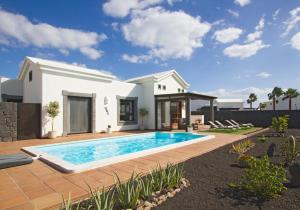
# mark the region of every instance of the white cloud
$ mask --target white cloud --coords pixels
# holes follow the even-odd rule
[[[59,50],[79,50],[83,54],[87,56],[92,59],[96,59],[100,57],[104,53],[96,48],[98,44],[107,38],[104,34],[98,34],[94,32],[87,32],[79,30],[65,28],[55,27],[46,23],[42,23],[34,24],[28,20],[25,16],[17,14],[10,13],[0,9],[0,37],[3,37],[6,41],[6,42],[10,43],[14,40],[26,45],[32,45],[41,48],[55,48]]]
[[[207,92],[206,94],[217,96],[218,98],[231,99],[242,99],[245,101],[247,100],[250,94],[251,93],[255,93],[258,97],[258,101],[259,101],[263,101],[268,100],[267,95],[269,93],[272,91],[272,88],[266,88],[250,87],[246,87],[248,88],[237,89],[231,90],[233,89],[219,89]],[[257,101],[257,106],[258,104],[258,102]]]
[[[179,2],[183,0],[108,0],[107,2],[103,4],[102,8],[104,12],[108,15],[115,17],[119,17],[120,18],[125,17],[130,14],[133,10],[138,10],[145,9],[151,6],[157,5],[162,3],[165,1],[170,5],[172,6],[175,2]]]
[[[243,30],[239,28],[231,27],[229,27],[229,28],[216,31],[213,36],[216,40],[220,42],[226,44],[224,43],[229,43],[233,41],[238,39],[243,32]]]
[[[265,21],[264,17],[261,17],[261,18],[259,22],[256,26],[255,28],[255,32],[251,33],[248,34],[245,42],[247,43],[252,42],[256,40],[260,39],[263,33],[263,31],[261,30],[263,30],[265,25]]]
[[[285,36],[289,34],[291,30],[292,31],[295,27],[296,29],[296,27],[300,21],[300,7],[298,7],[294,9],[289,12],[290,16],[284,23],[286,25],[286,29],[284,33],[283,32],[282,36]]]
[[[149,49],[147,54],[153,58],[158,58],[162,60],[166,60],[172,58],[184,58],[189,59],[194,51],[194,50],[203,46],[202,39],[210,29],[211,25],[209,23],[201,21],[200,17],[194,17],[182,11],[167,11],[160,7],[157,7],[133,12],[131,21],[123,26],[122,29],[125,39],[135,45]]]
[[[224,49],[223,54],[229,57],[237,57],[242,59],[250,57],[254,55],[260,50],[264,48],[266,48],[270,46],[265,44],[260,40],[258,40],[251,43],[242,45],[238,44],[235,44],[228,47]]]
[[[299,50],[300,50],[300,32],[296,33],[291,39],[291,46],[296,49]]]
[[[265,72],[261,72],[255,75],[258,77],[264,78],[268,78],[272,75],[269,73]]]
[[[239,16],[239,12],[238,11],[234,11],[230,9],[228,9],[227,12],[234,17],[238,18]]]
[[[278,17],[280,10],[281,9],[277,9],[272,15],[273,22],[274,21],[276,21]]]
[[[243,7],[251,3],[251,0],[234,0],[234,3],[241,6],[242,7]]]
[[[133,55],[123,54],[122,57],[122,59],[131,63],[142,63],[146,62],[151,59],[151,56],[147,55]]]
[[[111,26],[114,31],[119,31],[120,28],[118,27],[120,27],[119,24],[120,23],[114,22],[110,24],[112,25]]]
[[[256,31],[252,33],[250,33],[248,34],[245,42],[248,43],[248,42],[252,42],[258,39],[260,39],[261,35],[262,37],[263,31]]]

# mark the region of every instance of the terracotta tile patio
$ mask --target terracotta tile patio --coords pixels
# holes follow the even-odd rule
[[[115,183],[113,176],[115,172],[120,176],[121,180],[125,180],[129,178],[133,171],[139,172],[145,174],[150,170],[157,166],[158,163],[163,166],[170,162],[174,163],[178,163],[210,151],[222,146],[237,141],[247,136],[239,135],[215,134],[216,138],[206,141],[175,149],[123,162],[75,174],[65,174],[58,171],[39,160],[35,160],[32,164],[16,167],[0,170],[0,209],[51,209],[59,207],[62,201],[62,197],[68,200],[69,194],[73,200],[79,200],[88,197],[89,192],[88,185],[94,188],[101,187],[107,187]],[[116,132],[112,134],[97,134],[75,135],[68,137],[59,138],[54,140],[44,139],[27,140],[7,143],[8,142],[0,143],[0,154],[15,153],[20,151],[21,147],[45,144],[62,142],[111,136],[116,136],[136,133],[139,131],[132,131],[128,132]]]

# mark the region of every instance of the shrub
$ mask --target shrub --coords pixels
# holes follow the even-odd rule
[[[251,140],[245,140],[245,141],[237,143],[238,144],[233,144],[231,149],[230,152],[238,155],[239,157],[243,155],[249,150],[253,147],[255,146],[255,142],[254,144]]]
[[[160,191],[163,189],[170,189],[175,187],[179,185],[183,176],[183,165],[178,165],[168,164],[164,170],[161,166],[158,166],[151,174],[151,176],[153,181],[153,185],[154,191]]]
[[[154,192],[153,181],[152,176],[147,176],[143,178],[140,178],[139,183],[141,191],[140,192],[140,196],[143,200],[147,200],[150,195]]]
[[[243,156],[239,156],[237,160],[238,161],[238,165],[243,168],[247,168],[250,167],[250,163],[254,158],[253,156],[247,155],[241,155]]]
[[[92,205],[95,209],[100,210],[113,210],[114,206],[114,197],[115,191],[112,189],[105,190],[103,187],[102,190],[100,190],[98,189],[93,191],[89,185],[90,192],[91,194],[90,205]]]
[[[140,179],[139,175],[136,175],[133,173],[129,180],[127,182],[123,183],[122,184],[117,174],[116,176],[117,182],[115,186],[115,188],[117,195],[117,200],[122,209],[135,209],[137,206],[139,202],[140,195],[141,189],[139,183],[139,179]]]
[[[260,142],[265,143],[268,139],[269,138],[264,135],[263,135],[259,137],[258,138],[258,139]]]
[[[272,123],[271,127],[274,129],[275,129],[276,132],[281,135],[286,132],[287,128],[288,130],[288,126],[289,116],[287,115],[283,115],[285,116],[273,117],[272,119]]]
[[[285,140],[285,141],[281,146],[280,148],[281,152],[282,157],[283,155],[284,160],[284,164],[287,165],[291,165],[296,159],[299,156],[300,152],[299,147],[296,142],[295,137],[291,136],[289,138]]]
[[[286,181],[286,172],[283,167],[272,164],[269,160],[267,156],[265,156],[261,159],[254,159],[250,161],[250,168],[246,170],[246,174],[244,175],[240,184],[240,188],[259,197],[266,198],[272,198],[277,196],[283,191],[287,189],[283,184],[284,181]]]

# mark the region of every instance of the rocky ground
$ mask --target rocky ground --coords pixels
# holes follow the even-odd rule
[[[228,187],[228,183],[232,182],[237,183],[245,172],[242,169],[235,166],[236,155],[228,153],[232,145],[228,145],[214,151],[192,159],[185,162],[185,177],[190,181],[191,186],[176,194],[176,196],[169,199],[155,208],[157,210],[172,210],[176,209],[180,210],[191,209],[221,209],[225,210],[232,209],[280,209],[293,210],[300,209],[300,188],[288,188],[279,198],[268,200],[260,200],[256,198],[233,190]],[[266,154],[270,145],[273,143],[276,145],[275,155],[271,160],[276,163],[283,161],[279,154],[279,147],[282,142],[282,138],[278,137],[269,137],[267,142],[263,143],[258,140],[258,136],[261,136],[262,134],[250,138],[257,145],[248,153],[256,157],[260,157]],[[288,130],[288,135],[300,136],[300,130],[298,129]],[[272,136],[274,132],[268,131],[270,132],[263,133],[267,136]]]

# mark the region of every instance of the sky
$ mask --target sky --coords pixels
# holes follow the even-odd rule
[[[115,75],[120,79],[124,80],[134,77],[172,69],[176,69],[191,86],[190,90],[215,95],[221,98],[247,98],[251,92],[257,93],[259,101],[266,101],[267,95],[275,86],[300,89],[300,0],[125,0],[106,0],[101,1],[89,0],[74,0],[70,1],[52,0],[0,0],[0,75],[11,78],[16,78],[23,60],[26,56],[30,56],[60,61],[108,72]]]

